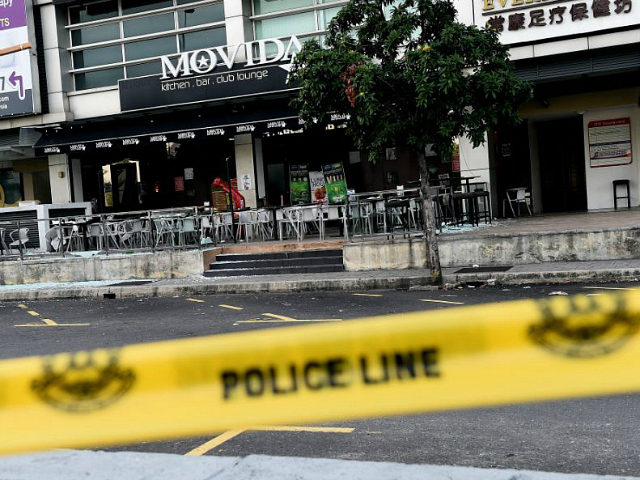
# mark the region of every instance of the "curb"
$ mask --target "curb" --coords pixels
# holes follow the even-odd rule
[[[413,276],[378,278],[365,278],[296,280],[241,282],[213,284],[205,284],[199,283],[171,285],[117,286],[37,289],[17,289],[7,292],[0,292],[0,301],[67,299],[78,298],[92,299],[117,298],[165,297],[178,296],[222,294],[265,293],[285,293],[311,291],[347,291],[389,289],[406,290],[419,288],[424,289],[436,289],[440,287],[430,285],[426,276]]]
[[[500,272],[471,274],[443,274],[443,282],[451,284],[480,283],[503,285],[515,285],[558,284],[589,282],[628,282],[640,280],[640,269],[632,269],[588,270],[543,271],[539,272]]]

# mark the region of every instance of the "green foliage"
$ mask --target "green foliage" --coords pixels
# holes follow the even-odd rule
[[[531,87],[516,76],[508,59],[508,49],[499,42],[497,32],[455,22],[455,9],[450,0],[351,0],[331,22],[327,39],[328,49],[323,49],[316,41],[308,41],[297,58],[290,78],[302,87],[293,104],[311,127],[325,123],[329,112],[350,114],[348,129],[358,148],[368,152],[372,161],[382,157],[385,147],[406,146],[419,153],[430,142],[441,155],[450,155],[454,137],[467,135],[475,146],[482,144],[486,132],[496,128],[500,122],[518,122],[517,107],[531,96]]]

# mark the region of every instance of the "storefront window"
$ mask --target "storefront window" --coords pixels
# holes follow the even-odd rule
[[[171,30],[174,28],[174,21],[173,14],[164,14],[137,18],[123,22],[124,30],[124,36],[127,37],[137,36]]]
[[[94,88],[98,88],[116,84],[118,80],[124,77],[123,67],[113,68],[101,70],[97,70],[76,74],[75,78],[77,90],[82,90]]]
[[[296,35],[302,40],[312,38],[317,38],[322,42],[325,33],[331,20],[339,11],[342,6],[348,2],[344,0],[253,0],[253,16],[255,40]]]
[[[194,0],[110,0],[95,2],[80,6],[69,7],[69,27],[73,65],[71,71],[74,77],[76,90],[80,90],[115,85],[119,79],[140,76],[160,73],[160,61],[139,63],[143,59],[156,59],[160,56],[226,44],[226,31],[224,23],[224,8],[222,0],[200,1],[191,8],[182,6],[192,4]],[[101,66],[116,66],[119,68],[95,68]]]
[[[198,25],[224,21],[224,10],[222,2],[217,4],[181,10],[178,11],[178,19],[180,28],[196,26]]]

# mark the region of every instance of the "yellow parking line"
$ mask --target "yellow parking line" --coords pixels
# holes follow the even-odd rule
[[[54,326],[58,324],[57,323],[51,319],[41,318],[42,321],[46,324],[50,326]]]
[[[354,293],[351,295],[356,296],[374,297],[381,297],[384,295],[379,294],[375,294],[359,293]]]
[[[269,313],[263,313],[264,316],[269,317],[283,321],[297,321],[296,319],[282,315],[273,314]]]
[[[255,431],[287,432],[300,432],[323,433],[337,433],[346,434],[351,433],[356,429],[351,427],[316,427],[294,426],[267,426],[263,427],[251,427],[246,430]]]
[[[196,303],[207,303],[203,300],[191,298],[187,298],[186,301],[188,301]]]
[[[13,326],[16,327],[71,327],[90,326],[90,323],[83,323],[65,324],[61,324],[57,323],[53,324],[37,323],[29,323],[27,324],[18,324]]]
[[[237,436],[248,431],[286,432],[332,433],[345,434],[351,433],[356,429],[349,427],[315,427],[293,426],[257,426],[239,430],[229,430],[219,435],[186,453],[185,456],[201,456]]]
[[[226,308],[224,309],[239,310],[243,310],[243,307],[238,307],[226,304],[219,304],[219,307]]]
[[[246,430],[231,430],[226,432],[225,432],[220,435],[197,447],[185,454],[185,456],[201,456],[220,445],[237,436]]]
[[[17,307],[23,309],[29,308],[26,306],[28,305],[23,304],[18,304]]]
[[[27,313],[32,316],[39,316],[39,313],[35,311],[29,310]]]
[[[426,299],[421,299],[419,300],[423,302],[436,303],[446,304],[457,305],[464,305],[464,303],[462,302],[448,301],[444,300]]]

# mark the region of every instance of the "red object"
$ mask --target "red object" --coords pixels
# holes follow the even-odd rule
[[[233,200],[233,206],[235,210],[239,210],[245,207],[245,200],[243,196],[238,192],[237,188],[232,188],[231,193]],[[227,183],[219,177],[214,180],[212,184],[212,188],[221,188],[228,194],[231,192]]]

